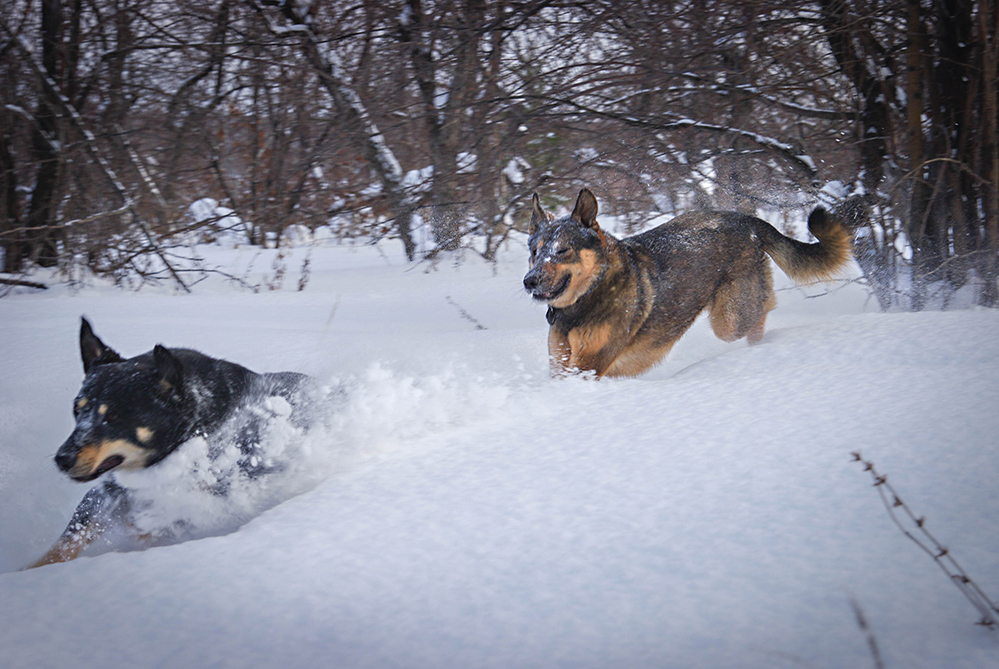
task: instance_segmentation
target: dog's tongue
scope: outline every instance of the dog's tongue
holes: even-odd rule
[[[109,457],[101,463],[95,472],[94,476],[95,478],[116,467],[124,461],[124,456],[116,454]]]

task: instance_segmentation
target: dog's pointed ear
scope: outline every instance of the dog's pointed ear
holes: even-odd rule
[[[161,376],[160,383],[163,390],[169,394],[173,394],[180,395],[183,387],[183,366],[180,360],[165,347],[159,344],[154,347],[153,355],[156,368]]]
[[[532,199],[532,213],[528,231],[529,236],[537,233],[545,224],[551,220],[551,216],[543,209],[538,194],[534,192]]]
[[[570,215],[570,219],[575,221],[584,227],[599,231],[599,227],[596,221],[598,209],[597,200],[591,191],[584,187],[579,193],[573,210]]]
[[[94,366],[116,362],[120,362],[124,359],[115,351],[106,345],[95,335],[91,326],[86,318],[81,318],[80,339],[81,356],[83,363],[85,374],[89,372]]]

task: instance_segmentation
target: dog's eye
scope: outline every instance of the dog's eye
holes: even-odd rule
[[[554,255],[558,258],[565,258],[569,256],[571,252],[571,249],[567,247],[563,247],[555,250]]]
[[[102,404],[98,409],[98,414],[102,423],[112,423],[116,421],[117,417],[114,411],[113,411],[106,405]]]

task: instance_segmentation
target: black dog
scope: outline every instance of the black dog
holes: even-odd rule
[[[266,413],[258,408],[275,397],[285,399],[291,424],[307,428],[321,388],[307,375],[290,372],[258,374],[232,362],[216,359],[188,349],[168,349],[160,345],[141,355],[126,360],[96,337],[87,319],[81,319],[80,342],[85,378],[74,404],[75,429],[54,457],[57,467],[75,481],[88,482],[114,471],[145,469],[159,463],[192,437],[203,437],[207,442],[209,459],[233,444],[238,448],[237,470],[251,479],[280,467],[258,451]],[[109,477],[86,494],[57,543],[32,567],[75,559],[87,545],[111,527],[130,529],[129,514],[133,512],[129,490]],[[224,483],[219,483],[210,491],[220,495],[226,492]]]

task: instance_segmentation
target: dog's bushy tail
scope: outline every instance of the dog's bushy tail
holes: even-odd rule
[[[837,276],[850,259],[852,252],[851,234],[838,220],[828,214],[824,208],[816,207],[808,217],[808,230],[818,239],[818,243],[805,243],[785,236],[769,224],[758,219],[757,230],[764,250],[785,273],[796,282],[803,283],[831,280]]]

